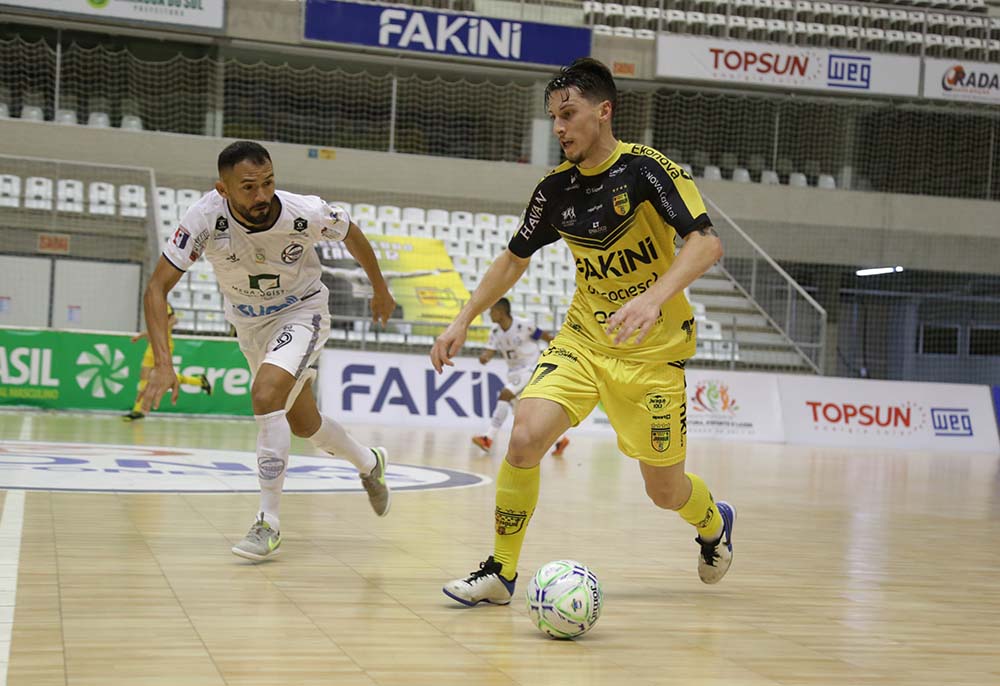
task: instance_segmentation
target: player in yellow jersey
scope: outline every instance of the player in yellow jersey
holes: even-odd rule
[[[717,583],[730,568],[735,511],[727,502],[716,502],[700,477],[686,471],[686,401],[684,364],[695,352],[695,320],[683,290],[722,257],[722,245],[689,174],[652,148],[618,141],[611,130],[618,93],[609,70],[597,60],[582,58],[562,70],[547,84],[544,102],[567,160],[541,180],[532,196],[522,224],[456,318],[436,340],[430,357],[438,372],[461,350],[470,322],[522,278],[532,255],[545,245],[563,239],[568,243],[577,267],[576,290],[566,321],[539,361],[517,407],[509,447],[497,478],[494,551],[473,573],[445,584],[444,593],[464,605],[510,603],[523,539],[539,495],[539,463],[550,445],[602,401],[624,454],[638,460],[648,497],[659,507],[675,511],[697,529],[699,577],[706,583]],[[678,235],[685,243],[675,257],[674,240]]]
[[[146,417],[142,410],[142,402],[150,371],[154,366],[154,359],[152,347],[148,342],[142,362],[136,398],[132,410],[122,418],[126,421],[134,421]],[[213,389],[205,374],[189,376],[177,373],[176,377],[181,384],[196,386],[201,388],[206,394],[211,395]],[[172,332],[177,322],[177,318],[172,306],[167,304],[168,318],[168,335],[169,349],[172,354],[174,347],[174,342],[172,336]],[[142,331],[131,338],[132,344],[148,337],[148,331]]]

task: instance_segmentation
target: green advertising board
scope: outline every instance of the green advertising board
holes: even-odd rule
[[[120,334],[4,328],[0,326],[0,406],[12,405],[68,410],[107,410],[127,412],[133,404],[146,342],[131,343],[129,334]],[[171,405],[168,397],[163,399],[159,412],[223,415],[252,415],[249,392],[252,377],[235,339],[175,337],[174,364],[176,372],[187,375],[206,374],[214,387],[211,398],[193,386],[182,386],[177,404]]]

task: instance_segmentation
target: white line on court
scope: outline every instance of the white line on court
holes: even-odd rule
[[[13,490],[6,493],[0,527],[0,686],[6,686],[16,598],[20,544],[22,532],[25,496],[25,491]]]

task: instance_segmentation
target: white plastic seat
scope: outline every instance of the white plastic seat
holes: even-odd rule
[[[56,192],[57,210],[61,212],[84,213],[84,185],[82,181],[73,179],[59,179],[56,185]]]
[[[48,210],[52,210],[53,194],[53,183],[51,179],[43,177],[29,177],[25,180],[24,197],[24,207],[29,209]]]
[[[168,302],[172,305],[175,310],[179,308],[186,309],[191,309],[192,305],[192,295],[190,290],[185,286],[178,284],[168,293],[167,298]]]
[[[792,172],[789,176],[789,185],[797,187],[804,187],[808,185],[806,177],[803,173],[799,172]]]
[[[483,242],[483,231],[481,228],[470,226],[458,226],[458,239],[467,242],[465,243]]]
[[[189,189],[178,189],[176,192],[176,202],[178,215],[178,219],[182,219],[190,207],[200,200],[203,194],[197,190]]]
[[[66,125],[78,125],[78,120],[76,110],[64,109],[59,109],[56,113],[54,120],[56,123]]]
[[[34,121],[40,122],[45,120],[44,113],[41,107],[25,105],[21,110],[21,120]]]
[[[702,177],[707,180],[721,180],[722,176],[721,171],[719,167],[714,165],[708,165],[704,167],[704,168]]]
[[[737,167],[733,169],[733,174],[732,181],[739,183],[750,183],[751,181],[750,172],[746,169],[741,167]]]
[[[197,310],[222,310],[222,305],[221,295],[216,291],[202,290],[192,292],[192,309]]]
[[[425,224],[409,224],[408,227],[409,235],[413,237],[426,238],[435,238],[433,227]]]
[[[761,184],[766,185],[780,185],[780,180],[776,171],[772,170],[762,170],[760,181]]]
[[[385,236],[406,236],[410,235],[407,225],[400,221],[388,220],[383,222],[383,231]]]
[[[124,184],[119,187],[118,198],[121,216],[136,217],[145,217],[147,212],[147,206],[145,189],[143,186],[134,184]]]
[[[497,216],[491,213],[481,212],[474,215],[474,225],[475,227],[484,229],[497,227]]]
[[[88,198],[88,210],[90,214],[101,215],[112,215],[116,214],[116,210],[115,189],[114,185],[106,182],[92,182],[89,187]]]
[[[466,254],[471,257],[492,258],[494,252],[491,245],[480,241],[476,242],[467,242]]]
[[[110,128],[110,118],[108,114],[104,112],[98,112],[94,111],[89,113],[87,123],[88,127],[101,128]]]
[[[422,208],[412,207],[402,208],[402,222],[409,223],[422,224],[426,223],[426,211]]]
[[[613,28],[613,35],[617,37],[626,38],[635,38],[635,29],[625,26],[617,26]]]
[[[189,288],[193,291],[206,291],[213,292],[217,291],[217,286],[214,272],[210,267],[210,263],[206,260],[195,263],[199,268],[195,269],[193,265],[189,272]]]
[[[229,327],[222,312],[216,311],[198,311],[196,315],[195,330],[199,332],[213,333],[216,332],[224,332],[228,331]]]
[[[354,222],[363,233],[368,234],[382,234],[382,222],[373,218],[364,218],[362,219],[353,219]]]
[[[482,240],[493,245],[501,245],[505,246],[509,242],[511,231],[498,228],[489,228],[483,230],[483,235]]]
[[[467,255],[466,243],[456,240],[443,240],[446,251],[450,256],[458,256]]]
[[[506,232],[512,232],[517,230],[520,225],[520,218],[514,215],[505,214],[498,217],[498,228]]]
[[[433,237],[446,241],[459,241],[459,228],[448,225],[434,225],[432,232]]]
[[[610,26],[602,24],[597,24],[592,27],[592,31],[594,35],[607,36],[613,36],[614,34],[613,28]]]
[[[377,210],[374,205],[363,203],[356,203],[353,209],[352,218],[357,224],[359,220],[367,220],[365,219],[375,220],[378,218],[377,214]]]
[[[426,212],[426,223],[432,225],[450,225],[450,215],[447,210],[439,209],[428,209]]]
[[[836,190],[836,184],[834,179],[832,175],[825,174],[821,174],[818,178],[817,187],[822,189],[831,190]]]
[[[377,213],[377,218],[383,222],[390,221],[402,221],[402,212],[400,208],[396,206],[386,205],[378,206]]]
[[[449,222],[452,226],[461,227],[470,227],[474,226],[472,213],[467,211],[460,211],[451,211]]]
[[[9,207],[16,208],[20,206],[21,190],[21,179],[18,175],[4,174],[0,174],[0,207]]]
[[[124,115],[121,120],[120,128],[124,130],[141,131],[143,130],[143,124],[141,118],[135,115]]]

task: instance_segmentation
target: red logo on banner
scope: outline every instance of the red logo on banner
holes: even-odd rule
[[[845,431],[874,429],[900,433],[911,433],[923,427],[926,420],[925,413],[921,407],[910,403],[903,405],[858,404],[846,402],[804,401],[810,411],[814,428]]]
[[[730,71],[764,74],[787,75],[797,77],[805,77],[809,67],[810,57],[806,55],[784,55],[772,52],[747,49],[737,50],[717,48],[708,48],[714,59],[713,66],[715,70],[724,69]]]

